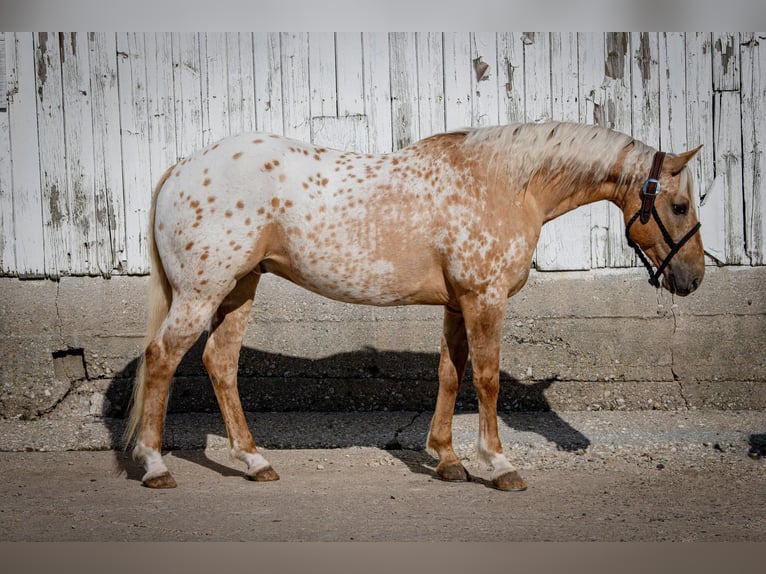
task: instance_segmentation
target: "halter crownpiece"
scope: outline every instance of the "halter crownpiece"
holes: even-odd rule
[[[625,233],[628,245],[634,249],[638,257],[646,268],[649,274],[649,283],[653,286],[658,288],[660,284],[659,278],[676,253],[697,233],[701,226],[699,220],[677,244],[672,238],[661,220],[655,208],[655,200],[661,190],[659,179],[666,153],[658,151],[654,155],[649,176],[642,186],[641,194],[642,204],[640,208],[627,224]],[[656,271],[647,257],[638,245],[630,236],[630,230],[633,224],[638,220],[643,224],[647,224],[652,216],[656,222],[665,242],[671,249]]]

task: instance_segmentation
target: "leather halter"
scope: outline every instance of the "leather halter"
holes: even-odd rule
[[[642,205],[628,223],[625,232],[628,245],[633,248],[649,273],[649,283],[655,287],[660,287],[659,279],[667,266],[676,254],[699,230],[702,224],[698,221],[683,237],[677,244],[672,238],[661,220],[655,208],[655,200],[661,191],[659,178],[666,153],[657,151],[654,156],[651,169],[648,179],[644,182],[641,192]],[[637,244],[630,236],[630,230],[633,224],[638,220],[643,224],[647,224],[652,216],[656,222],[665,242],[671,249],[656,271],[654,269],[648,258]]]

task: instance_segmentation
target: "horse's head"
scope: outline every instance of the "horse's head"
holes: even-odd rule
[[[657,286],[661,285],[672,293],[686,296],[699,287],[705,272],[704,254],[693,194],[692,174],[686,166],[700,148],[676,155],[657,152],[654,156],[651,169],[646,171],[644,184],[641,188],[628,190],[623,208],[625,218],[627,239],[649,271],[651,284]],[[657,267],[656,272],[651,268],[650,261]]]

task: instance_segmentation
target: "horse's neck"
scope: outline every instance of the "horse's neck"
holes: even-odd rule
[[[565,169],[552,173],[544,169],[535,173],[530,183],[530,187],[543,220],[548,221],[584,205],[604,200],[610,201],[621,207],[623,186],[620,176],[622,163],[626,159],[622,154],[616,166],[612,169],[602,172],[586,164],[578,165],[574,164]]]

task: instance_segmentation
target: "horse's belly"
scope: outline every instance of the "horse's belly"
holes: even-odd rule
[[[304,245],[302,249],[292,249],[289,255],[269,258],[261,264],[261,268],[314,292],[339,301],[382,306],[416,304],[445,304],[449,298],[441,270],[426,258],[409,255],[394,259],[380,258],[371,253],[355,250],[353,246],[341,251],[318,252]]]

